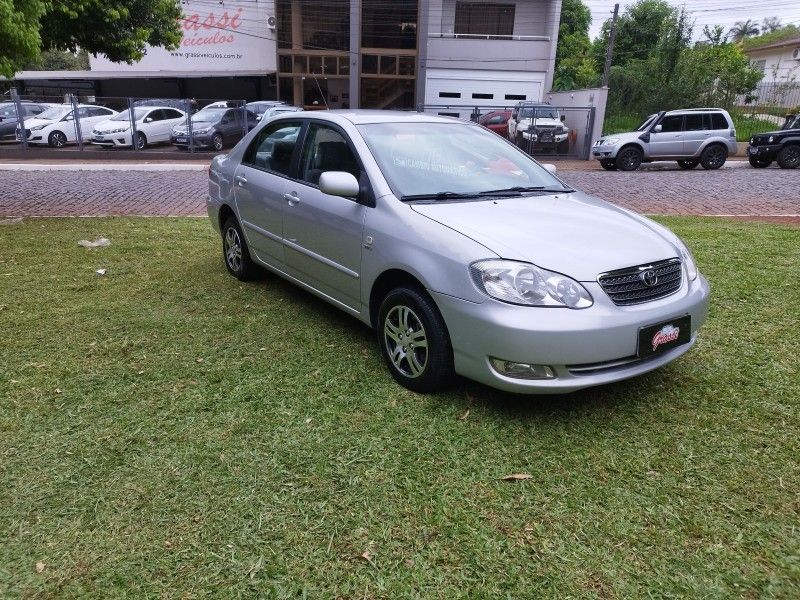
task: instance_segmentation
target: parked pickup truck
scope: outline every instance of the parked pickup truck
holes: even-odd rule
[[[756,168],[765,168],[771,165],[773,161],[777,160],[779,167],[787,169],[793,169],[800,166],[800,115],[792,114],[787,116],[781,130],[757,134],[752,137],[748,149],[748,156],[750,164]]]

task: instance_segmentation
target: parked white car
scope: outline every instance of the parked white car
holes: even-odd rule
[[[87,140],[91,135],[91,131],[96,123],[106,120],[115,115],[116,111],[100,106],[78,104],[77,111],[78,123],[76,123],[72,104],[61,104],[42,112],[35,118],[25,120],[25,133],[29,144],[45,144],[55,148],[61,148],[78,140],[77,132],[79,127],[81,140]],[[18,140],[22,140],[22,129],[19,125],[15,133]]]
[[[256,117],[260,120],[266,120],[279,115],[287,113],[303,111],[303,108],[291,105],[281,104],[283,105],[278,105],[265,109],[263,113]]]
[[[186,113],[175,108],[167,107],[137,107],[133,109],[136,129],[135,140],[137,149],[144,149],[148,144],[169,143],[171,131],[173,127],[186,121]],[[131,125],[131,117],[129,109],[115,115],[110,119],[97,123],[92,132],[91,142],[96,145],[107,147],[131,147],[134,137]]]

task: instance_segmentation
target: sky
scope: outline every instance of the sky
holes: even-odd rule
[[[696,22],[694,32],[696,38],[700,36],[704,25],[722,24],[728,30],[738,21],[751,19],[759,23],[766,17],[776,16],[780,18],[783,24],[793,23],[800,26],[800,2],[792,0],[762,0],[758,2],[743,0],[668,0],[670,4],[677,6],[685,6]],[[589,32],[592,41],[598,36],[603,22],[612,16],[615,0],[582,0],[592,10],[593,22]],[[618,0],[621,14],[626,6],[632,4],[634,0]]]

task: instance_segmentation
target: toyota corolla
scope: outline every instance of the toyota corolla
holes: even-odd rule
[[[384,360],[396,381],[410,389],[428,393],[446,388],[456,373],[503,390],[522,393],[560,393],[626,379],[665,365],[690,350],[707,315],[710,289],[685,244],[668,229],[640,215],[577,191],[511,144],[478,125],[444,117],[382,111],[287,113],[252,130],[229,154],[215,157],[210,168],[208,214],[220,234],[225,265],[233,276],[247,281],[265,267],[373,327]]]

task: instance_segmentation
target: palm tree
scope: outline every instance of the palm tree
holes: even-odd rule
[[[755,21],[748,19],[749,20],[736,22],[729,32],[735,42],[739,42],[746,38],[754,35],[758,35],[760,31],[758,26]]]
[[[778,30],[782,28],[781,19],[777,17],[768,17],[763,19],[761,29],[761,33],[771,33]]]

